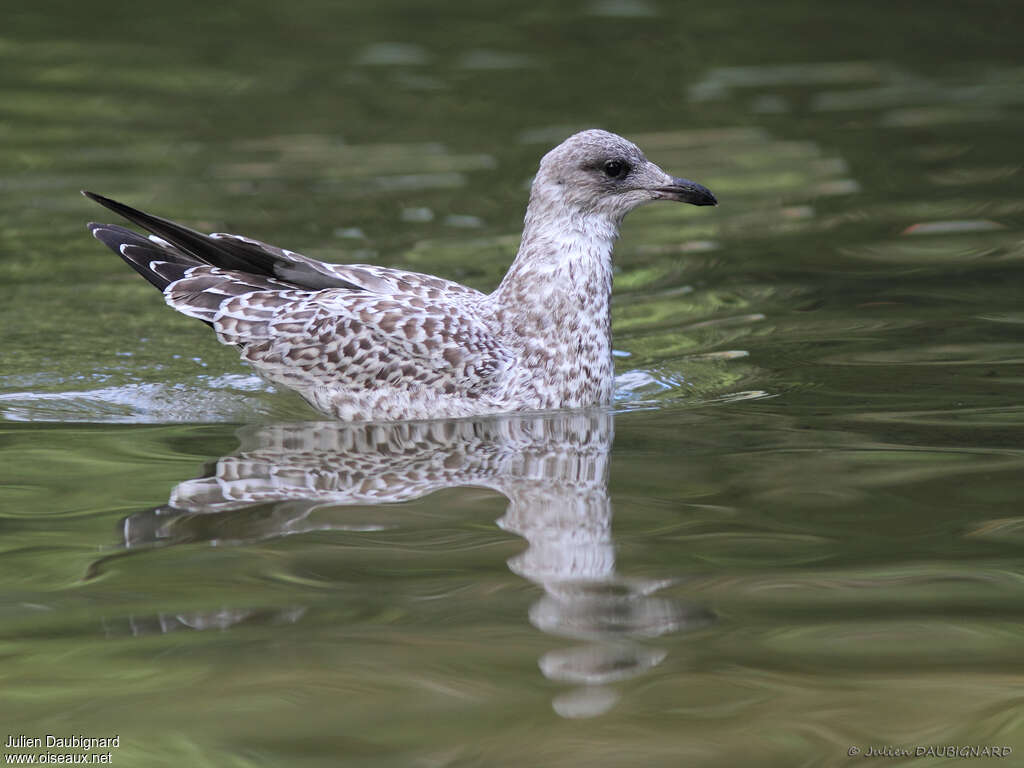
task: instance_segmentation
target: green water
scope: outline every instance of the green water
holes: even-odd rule
[[[694,766],[949,765],[949,759],[915,752],[946,745],[1011,748],[1005,766],[1023,759],[1024,331],[1024,60],[1019,3],[670,3],[665,0],[596,0],[570,4],[474,3],[61,3],[46,0],[5,7],[0,42],[0,705],[1,737],[120,736],[109,762],[124,766]],[[405,266],[492,288],[514,254],[529,179],[541,154],[575,129],[600,125],[633,138],[665,169],[709,185],[722,203],[715,210],[653,205],[630,216],[616,252],[617,401],[611,411],[371,428],[325,423],[295,397],[270,390],[201,324],[170,312],[153,290],[85,233],[84,222],[111,218],[76,193],[85,187],[206,230],[241,232],[325,259]],[[908,750],[905,757],[849,757],[851,748]],[[5,756],[75,750],[0,747]]]

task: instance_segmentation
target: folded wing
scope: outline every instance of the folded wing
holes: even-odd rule
[[[308,397],[317,389],[356,393],[384,388],[409,391],[421,390],[470,399],[488,396],[500,374],[512,364],[513,355],[500,344],[474,310],[482,293],[453,282],[413,272],[362,265],[331,265],[245,237],[220,233],[206,235],[91,193],[85,195],[152,232],[149,238],[117,225],[89,224],[91,232],[161,291],[170,307],[211,325],[223,344],[238,345],[244,358],[271,380],[296,389]]]
[[[240,345],[243,357],[273,380],[301,391],[319,386],[353,393],[385,387],[409,391],[428,390],[441,394],[472,398],[487,396],[499,375],[509,367],[513,356],[494,338],[489,329],[464,306],[454,307],[442,299],[431,302],[409,294],[382,295],[338,289],[313,292],[293,290],[252,292],[222,300],[211,324],[222,343]],[[171,306],[199,304],[194,293],[210,277],[200,273],[173,284],[166,297]]]

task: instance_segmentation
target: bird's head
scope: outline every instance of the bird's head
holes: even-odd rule
[[[641,205],[658,200],[669,200],[699,205],[718,205],[715,196],[705,187],[688,179],[671,176],[649,160],[635,144],[620,136],[603,130],[593,129],[575,134],[547,153],[542,159],[532,187],[531,198],[544,206],[562,206],[571,214],[600,214],[617,223],[631,210]]]

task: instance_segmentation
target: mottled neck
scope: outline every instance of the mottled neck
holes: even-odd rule
[[[612,250],[618,223],[598,214],[567,213],[561,206],[540,206],[532,199],[526,218],[522,242],[517,257],[499,287],[489,298],[496,331],[507,345],[518,351],[521,369],[529,374],[523,386],[532,393],[531,407],[582,407],[610,402],[613,380],[610,309],[612,282]]]
[[[500,303],[506,303],[523,311],[536,313],[546,321],[563,319],[563,315],[585,310],[589,313],[607,313],[610,300],[612,277],[612,250],[618,234],[618,222],[601,213],[582,212],[533,195],[525,217],[522,240],[515,260],[492,297]]]

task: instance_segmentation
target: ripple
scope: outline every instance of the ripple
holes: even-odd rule
[[[365,47],[356,57],[355,64],[362,66],[422,66],[430,62],[431,57],[423,47],[418,45],[400,42],[374,42]]]
[[[689,97],[691,101],[706,101],[720,99],[730,95],[731,89],[744,88],[763,88],[775,86],[798,86],[879,81],[892,77],[892,69],[884,63],[866,61],[818,63],[722,67],[713,68],[697,83],[690,88]]]
[[[672,538],[688,549],[696,560],[717,566],[747,566],[759,564],[769,565],[773,567],[803,565],[820,562],[831,558],[834,547],[834,539],[808,534],[792,534],[763,531],[732,531],[676,535]]]
[[[973,525],[964,535],[968,537],[988,539],[1019,544],[1024,542],[1024,517],[1006,517],[993,519],[980,524]]]
[[[223,631],[242,625],[254,626],[292,624],[299,622],[307,610],[303,607],[271,608],[235,608],[222,607],[200,611],[194,610],[176,613],[169,612],[140,616],[135,615],[102,619],[105,638],[127,635],[134,637],[169,634],[180,630],[203,631]]]
[[[1013,324],[1024,324],[1024,313],[1008,312],[1007,313],[978,315],[977,318],[983,320],[996,323]]]
[[[917,107],[898,109],[885,112],[878,121],[883,127],[914,128],[950,124],[975,123],[991,123],[1006,119],[1007,115],[1004,111],[987,107],[940,106],[936,107]]]
[[[486,49],[479,49],[467,52],[459,59],[457,67],[466,70],[508,70],[525,69],[538,66],[539,62],[535,57],[519,53]]]
[[[593,685],[603,685],[639,676],[662,662],[667,653],[659,649],[649,649],[634,645],[625,647],[592,645],[549,652],[539,659],[539,665],[544,675],[552,680]]]
[[[651,18],[659,15],[656,6],[647,0],[594,0],[587,9],[587,13],[594,16],[617,18]]]
[[[1024,84],[1009,82],[984,83],[970,86],[957,86],[925,80],[917,80],[903,83],[889,84],[876,88],[817,93],[812,101],[811,108],[816,111],[846,111],[896,108],[903,109],[910,106],[938,104],[954,104],[961,110],[1024,103]]]
[[[1021,165],[1001,165],[999,166],[969,167],[959,167],[929,174],[929,180],[941,186],[961,187],[965,185],[974,185],[1000,183],[1018,174],[1021,170]]]
[[[947,427],[951,426],[989,428],[1001,426],[1024,425],[1024,406],[1002,406],[997,408],[960,408],[954,411],[944,410],[916,410],[893,412],[865,412],[850,416],[853,420],[877,423],[898,423]]]
[[[772,393],[762,390],[749,390],[731,391],[748,372],[729,372],[722,366],[747,357],[747,352],[735,350],[694,355],[679,362],[686,370],[685,376],[681,370],[668,366],[646,369],[633,369],[617,376],[614,402],[617,410],[625,412],[666,407],[671,404],[685,403],[692,405],[731,402],[772,397]]]
[[[614,689],[603,686],[585,686],[555,697],[552,701],[552,709],[560,716],[567,719],[581,719],[599,716],[609,711],[618,701],[620,696]]]
[[[444,145],[436,142],[408,143],[348,144],[330,134],[280,134],[236,142],[232,149],[232,160],[215,165],[213,171],[217,176],[227,179],[366,179],[431,175],[452,175],[471,171],[490,170],[496,167],[496,161],[492,155],[451,153]]]
[[[938,265],[959,262],[994,261],[1016,260],[1024,257],[1024,248],[1017,238],[998,232],[975,232],[963,232],[963,237],[953,236],[926,238],[912,238],[841,247],[838,251],[847,257],[871,261],[882,261],[895,264],[934,264]]]
[[[0,394],[0,417],[9,421],[124,423],[223,422],[246,420],[256,416],[284,415],[288,413],[309,413],[308,408],[300,404],[289,395],[281,398],[271,397],[272,388],[256,375],[226,374],[216,377],[198,377],[192,384],[137,383],[82,391],[48,392],[17,391]]]
[[[987,622],[935,618],[882,620],[867,618],[856,622],[839,622],[774,630],[764,635],[763,642],[767,648],[806,659],[828,658],[830,665],[857,663],[858,659],[872,658],[874,664],[886,665],[896,663],[905,668],[917,666],[932,667],[944,659],[955,661],[969,657],[984,657],[994,661],[998,658],[1015,658],[1020,636],[1013,626],[999,627]]]
[[[992,342],[982,343],[923,345],[909,348],[885,349],[845,353],[825,358],[823,362],[838,365],[941,366],[964,365],[1015,365],[1024,364],[1024,352],[1020,344]]]
[[[916,235],[955,234],[969,232],[989,231],[1006,229],[1005,225],[989,220],[949,220],[945,221],[932,221],[913,224],[903,230],[902,235]]]

